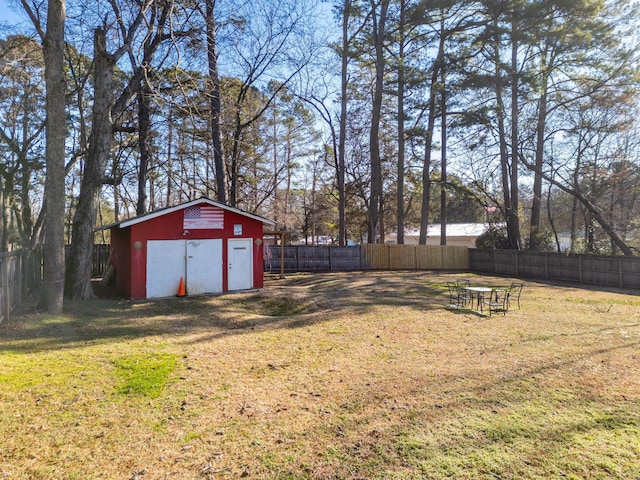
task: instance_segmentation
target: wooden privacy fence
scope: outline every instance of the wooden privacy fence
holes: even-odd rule
[[[41,253],[38,251],[16,251],[10,252],[0,253],[0,322],[8,320],[11,311],[16,305],[20,304],[29,292],[40,285],[42,278],[42,268]]]
[[[459,246],[421,245],[395,245],[363,244],[362,248],[371,269],[394,270],[469,270],[469,263],[468,248]]]
[[[92,267],[92,277],[101,277],[105,271],[109,259],[110,253],[110,244],[93,244]],[[65,254],[66,258],[69,258],[70,245],[65,245]]]
[[[468,270],[469,266],[468,248],[464,247],[448,246],[398,245],[365,244],[360,247],[320,246],[284,246],[284,272],[348,271],[365,270]],[[267,246],[265,250],[265,271],[272,273],[280,272],[282,246]]]
[[[265,255],[264,270],[269,273],[279,273],[281,266],[281,251],[284,255],[284,260],[282,264],[285,272],[307,272],[330,271],[344,271],[359,270],[363,268],[364,259],[359,247],[319,246],[279,246],[270,245],[265,247]]]
[[[101,277],[105,271],[109,259],[110,253],[110,244],[94,244],[93,256],[92,265],[92,277]]]
[[[633,289],[640,289],[640,258],[636,257],[577,255],[568,255],[560,253],[526,252],[511,250],[484,250],[470,249],[470,267],[472,271],[498,274],[516,277],[530,277],[542,279]]]

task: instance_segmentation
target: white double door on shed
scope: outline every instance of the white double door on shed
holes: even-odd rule
[[[180,278],[184,278],[187,294],[197,294],[222,292],[223,281],[222,276],[222,239],[208,239],[206,240],[160,240],[147,242],[147,265],[146,294],[147,298],[155,298],[173,296],[177,294]]]
[[[187,294],[192,295],[223,292],[223,270],[222,239],[204,239],[202,240],[151,240],[147,242],[146,294],[147,298],[156,298],[174,296],[178,290],[180,278],[184,279]],[[252,244],[250,239],[229,239],[228,244],[228,290],[252,289]]]

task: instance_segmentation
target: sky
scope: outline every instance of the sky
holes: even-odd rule
[[[18,0],[0,0],[0,34],[4,34],[8,28],[9,29],[15,28],[20,22],[24,22],[27,19],[20,6]]]
[[[20,0],[0,0],[0,38],[17,29],[20,31],[31,31],[33,28],[30,21],[24,12],[20,4]],[[323,21],[332,22],[332,2],[321,2],[318,7],[320,17]],[[22,22],[22,28],[18,28]]]

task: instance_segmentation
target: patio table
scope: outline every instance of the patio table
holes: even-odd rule
[[[466,291],[470,292],[472,296],[476,299],[476,309],[481,313],[483,313],[483,307],[485,296],[488,292],[490,295],[493,289],[489,287],[475,286],[467,286],[463,287]]]

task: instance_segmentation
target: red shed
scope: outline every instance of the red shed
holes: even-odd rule
[[[205,198],[201,198],[180,205],[166,208],[111,225],[111,262],[115,269],[116,287],[131,299],[140,299],[173,296],[177,294],[181,277],[189,295],[259,288],[263,287],[263,225],[274,226],[275,222]]]

